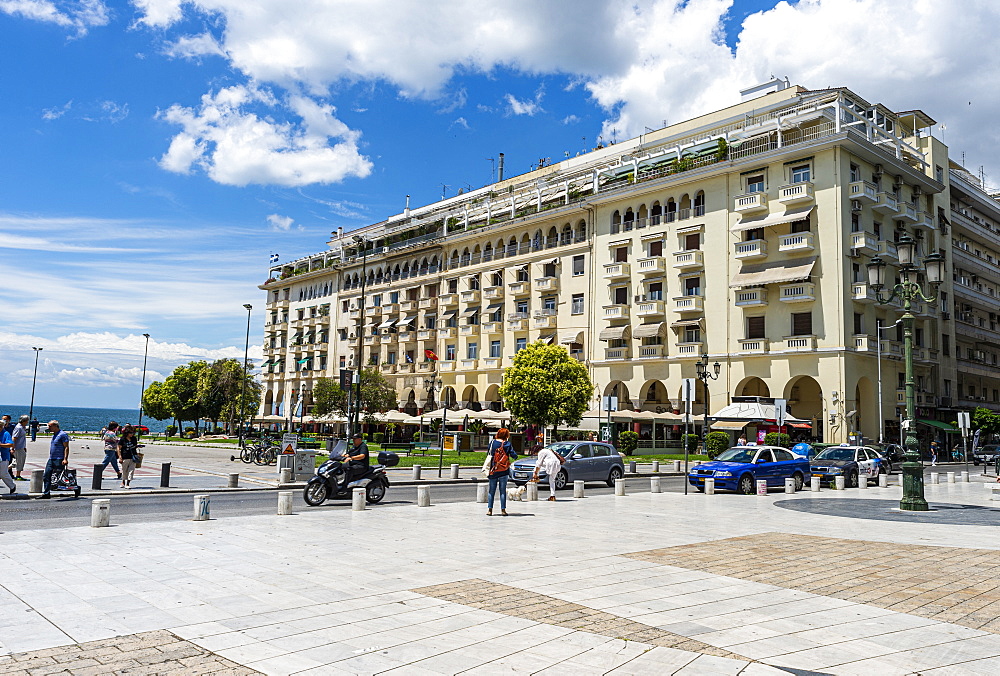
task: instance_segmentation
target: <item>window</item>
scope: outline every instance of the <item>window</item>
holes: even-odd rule
[[[753,193],[764,192],[764,177],[762,173],[761,175],[748,176],[746,180],[747,186],[747,193]]]
[[[793,166],[790,171],[790,175],[791,183],[807,182],[811,180],[811,167],[807,164],[802,164],[804,165]]]
[[[525,349],[527,340],[526,338],[517,338],[515,341],[515,354],[521,350]]]
[[[552,262],[544,264],[543,269],[543,277],[556,277],[556,265]]]
[[[944,389],[944,396],[948,397],[952,396],[952,382],[947,379],[943,381]]]
[[[881,241],[882,237],[882,224],[879,222],[874,222],[873,225],[873,231],[876,239]]]
[[[968,388],[968,393],[969,397],[973,398],[975,397],[976,389],[974,385],[969,385]]]
[[[752,228],[744,231],[743,237],[743,241],[749,241],[760,240],[764,239],[764,228]]]
[[[571,314],[579,315],[584,313],[584,294],[573,294],[571,301]]]
[[[516,313],[529,313],[529,302],[526,300],[517,300],[516,303]]]
[[[467,359],[476,359],[478,356],[478,343],[470,342],[467,346]]]
[[[467,325],[471,326],[480,325],[480,316],[478,312],[468,315]]]
[[[436,329],[436,316],[430,315],[425,317],[425,325],[428,330],[432,330]]]
[[[526,267],[522,267],[517,270],[517,282],[524,282],[531,281]]]
[[[337,332],[339,332],[339,340],[344,341],[346,341],[348,336],[347,331],[346,329],[341,329]]]
[[[490,316],[490,320],[494,322],[501,322],[503,319],[503,306],[501,303],[496,309]]]
[[[790,452],[782,449],[772,449],[775,458],[777,462],[786,461],[791,461],[795,459]]]
[[[701,277],[689,277],[684,280],[684,296],[701,296]]]
[[[915,346],[920,347],[924,347],[924,330],[921,328],[916,328],[914,335],[914,342]]]
[[[803,313],[792,313],[791,318],[792,322],[791,327],[791,335],[796,336],[802,336],[813,335],[812,318],[811,312],[805,312]]]
[[[396,364],[397,353],[395,352],[391,352],[387,353],[387,358],[386,360],[388,364],[393,365],[391,364]]]
[[[446,345],[445,355],[445,359],[449,361],[455,360],[456,356],[456,347],[454,344]]]
[[[663,255],[663,244],[662,240],[655,240],[648,243],[648,253],[649,257],[658,257]]]
[[[499,271],[493,273],[492,278],[492,282],[493,286],[503,286],[503,272]]]
[[[572,262],[572,276],[580,276],[585,274],[584,265],[584,255],[578,255],[573,257]]]
[[[345,313],[349,311],[349,301],[345,300],[343,301],[342,302],[342,312],[346,312]],[[276,319],[276,315],[272,315],[272,324]]]
[[[763,339],[766,337],[765,328],[765,317],[763,316],[746,317],[746,339]]]
[[[697,233],[685,235],[684,242],[684,250],[699,250],[700,246],[701,236]]]
[[[941,166],[937,165],[935,168],[935,174],[937,182],[944,182],[944,170]]]
[[[860,232],[861,230],[860,216],[855,213],[851,213],[851,232],[853,233]]]
[[[689,343],[697,343],[701,342],[701,332],[700,327],[694,326],[685,327],[684,338],[684,342]]]
[[[458,279],[452,279],[447,281],[448,293],[457,293],[458,289]]]
[[[773,455],[769,449],[764,449],[759,451],[755,462],[758,463],[767,463],[774,462]]]
[[[490,344],[490,350],[489,354],[490,358],[501,358],[501,340],[492,340]]]
[[[612,290],[613,294],[614,304],[619,305],[626,305],[629,303],[628,292],[628,287],[624,286],[616,287]]]
[[[864,273],[862,272],[860,264],[854,263],[852,265],[852,279],[854,283],[861,283],[866,281],[865,278]]]
[[[606,457],[612,455],[610,447],[604,445],[598,444],[592,444],[593,453],[594,457]]]
[[[861,175],[860,169],[858,165],[852,163],[850,166],[850,181],[854,182],[862,180]]]
[[[864,334],[864,315],[861,313],[853,313],[854,329],[854,335]]]
[[[663,282],[655,282],[649,284],[647,294],[649,300],[663,300]]]
[[[791,225],[790,232],[793,233],[807,232],[810,231],[810,222],[809,218],[804,219],[792,222]]]
[[[617,247],[614,252],[614,262],[628,262],[628,247]]]
[[[950,334],[942,334],[942,352],[944,356],[950,356],[951,346],[951,338]]]
[[[547,310],[556,310],[556,297],[545,297],[543,300],[543,308]]]
[[[469,277],[469,290],[480,290],[480,279],[478,275]]]
[[[389,302],[393,304],[398,303],[399,299],[399,292],[397,291],[393,291],[395,292],[390,292],[389,297]]]

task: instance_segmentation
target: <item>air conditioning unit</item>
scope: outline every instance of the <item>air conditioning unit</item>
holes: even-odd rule
[[[354,340],[357,338],[357,334],[353,333],[352,333],[350,334],[349,335],[349,339]]]
[[[946,311],[942,311],[941,314],[941,319],[945,321],[951,320],[950,319],[950,313]]]
[[[881,175],[884,173],[883,170],[883,165],[879,163],[874,165],[874,173],[877,175]]]
[[[903,183],[903,177],[900,175],[896,175],[894,178],[894,185],[900,187],[902,187]]]
[[[862,211],[862,203],[858,200],[851,200],[851,210],[854,212],[858,212]]]
[[[639,303],[646,302],[647,300],[647,295],[645,294],[638,294],[634,296],[634,302]]]
[[[922,189],[918,186],[914,186],[912,190],[912,193],[915,198],[919,198],[923,193],[922,194]]]

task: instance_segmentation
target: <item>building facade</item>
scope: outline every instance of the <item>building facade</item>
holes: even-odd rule
[[[594,410],[603,396],[618,396],[620,409],[678,411],[682,379],[695,377],[695,363],[703,353],[721,364],[720,378],[709,385],[708,410],[715,413],[738,395],[786,398],[795,417],[810,421],[813,436],[840,442],[855,432],[876,440],[883,431],[893,435],[902,396],[902,341],[899,303],[880,305],[866,280],[866,264],[876,253],[892,265],[900,236],[914,236],[920,256],[941,250],[953,270],[947,213],[959,221],[947,190],[951,178],[946,148],[927,132],[934,122],[919,110],[897,114],[846,89],[808,90],[776,81],[755,90],[740,104],[401,214],[347,234],[335,233],[323,252],[273,267],[267,283],[263,415],[308,415],[314,382],[360,365],[377,367],[396,386],[400,409],[412,414],[441,406],[502,409],[498,389],[516,351],[536,340],[560,344],[587,366],[595,385]],[[951,345],[966,351],[966,337],[950,330],[947,303],[960,301],[950,276],[940,289],[942,302],[916,306],[915,349],[919,416],[934,419],[940,406],[954,404],[960,387]],[[433,371],[443,380],[443,390],[429,393],[426,382]],[[699,385],[695,414],[706,405]]]

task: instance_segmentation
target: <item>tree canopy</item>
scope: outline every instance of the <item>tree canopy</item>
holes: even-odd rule
[[[503,382],[499,393],[508,409],[519,421],[544,427],[566,425],[578,425],[591,400],[593,385],[584,365],[569,355],[564,347],[536,342],[527,346],[515,355],[512,366],[505,369]]]
[[[396,408],[397,399],[395,390],[378,369],[371,368],[361,370],[361,397],[362,419],[369,424],[375,422],[375,414]],[[319,378],[313,386],[313,415],[319,416],[334,412],[347,416],[349,412],[350,393],[344,391],[336,379],[328,378]]]
[[[980,430],[985,433],[992,434],[1000,433],[1000,415],[988,409],[981,407],[977,407],[972,413],[970,421],[973,429]]]
[[[143,411],[153,419],[162,420],[171,418],[177,421],[194,421],[196,429],[201,418],[216,421],[224,420],[232,425],[238,424],[242,415],[252,416],[259,406],[263,388],[249,371],[244,373],[242,363],[235,359],[223,359],[212,362],[195,361],[179,366],[162,382],[154,382],[147,387],[142,396]]]

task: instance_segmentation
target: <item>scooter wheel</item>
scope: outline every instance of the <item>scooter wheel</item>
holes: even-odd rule
[[[311,506],[319,506],[327,499],[329,492],[328,488],[325,482],[321,481],[310,481],[306,486],[304,490],[303,498],[306,503]]]

